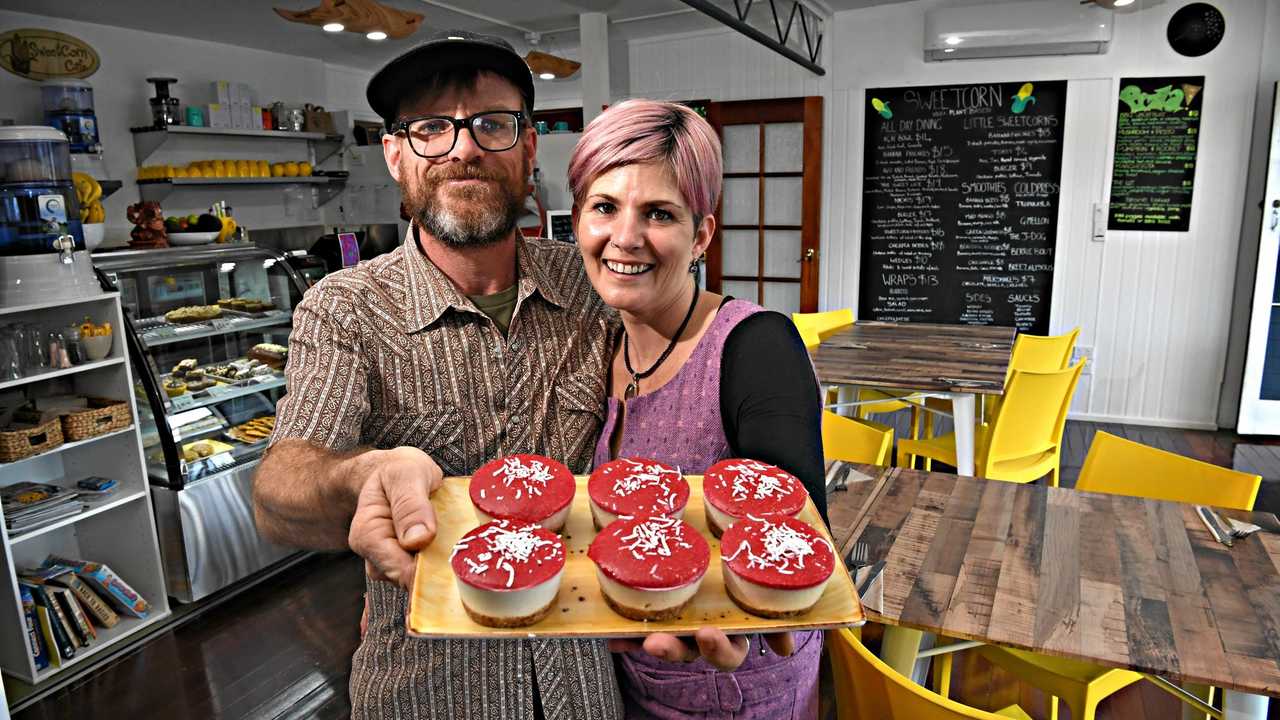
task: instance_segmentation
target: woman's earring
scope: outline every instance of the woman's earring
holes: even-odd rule
[[[694,257],[689,266],[688,270],[691,275],[697,275],[701,258],[700,256],[698,257]]]

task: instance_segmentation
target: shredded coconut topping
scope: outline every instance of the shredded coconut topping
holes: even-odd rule
[[[752,460],[744,460],[738,463],[726,466],[725,471],[736,471],[731,490],[733,500],[745,500],[749,495],[756,501],[781,495],[785,489],[778,470],[772,466]]]
[[[759,555],[753,552],[750,541],[744,540],[732,554],[723,559],[732,562],[740,553],[746,553],[749,568],[771,569],[783,575],[791,575],[796,571],[805,567],[806,558],[814,554],[813,543],[818,541],[825,542],[823,538],[810,539],[788,525],[761,520],[765,527],[762,537],[763,550]]]
[[[541,564],[541,558],[533,558],[535,551],[544,546],[555,545],[554,541],[540,537],[533,532],[536,526],[524,525],[514,526],[503,521],[495,523],[483,531],[460,542],[455,545],[451,557],[467,547],[469,542],[478,541],[485,543],[486,552],[479,554],[476,558],[482,562],[477,563],[467,558],[462,558],[473,574],[482,575],[491,569],[507,573],[506,588],[514,585],[516,563],[528,563],[532,558],[536,563]],[[553,549],[550,557],[555,557],[556,553]]]
[[[553,477],[551,471],[543,462],[535,460],[526,465],[517,457],[509,457],[503,460],[502,466],[495,473],[507,487],[511,487],[513,483],[518,481],[520,486],[531,495],[543,495],[542,491]],[[521,495],[519,487],[515,498],[519,499]]]
[[[677,518],[662,516],[656,516],[635,524],[627,535],[620,537],[623,549],[628,550],[638,560],[655,557],[670,557],[672,553],[671,547],[688,548],[693,546],[683,539],[683,531],[680,526],[682,521]]]

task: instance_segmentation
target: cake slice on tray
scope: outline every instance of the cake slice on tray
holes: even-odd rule
[[[595,537],[588,550],[588,557],[595,563],[602,594],[611,609],[626,618],[645,621],[668,620],[679,616],[696,594],[709,565],[710,549],[705,539],[689,523],[665,515],[645,518],[620,519],[610,524]]]
[[[771,618],[787,618],[807,613],[820,599],[835,566],[835,554],[828,540],[805,522],[787,516],[775,516],[767,518],[749,518],[737,521],[726,530],[721,540],[721,557],[725,589],[734,603],[750,614]]]
[[[474,622],[485,626],[502,628],[530,626],[546,616],[555,600],[564,571],[566,554],[563,542],[552,532],[534,524],[497,520],[480,526],[463,535],[454,546],[450,559],[464,609]]]
[[[622,458],[602,464],[592,472],[588,482],[588,493],[593,520],[597,531],[620,517],[643,517],[661,515],[681,518],[690,496],[689,484],[678,469],[654,460],[643,458]]]
[[[808,499],[808,493],[799,479],[778,467],[751,459],[727,459],[714,464],[705,472],[703,488],[707,526],[718,539],[735,521],[749,517],[763,517],[773,515],[797,517]]]

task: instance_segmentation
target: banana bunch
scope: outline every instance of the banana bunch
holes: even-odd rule
[[[73,172],[73,182],[80,208],[80,220],[84,223],[100,223],[105,221],[105,213],[101,204],[102,190],[101,185],[92,177],[82,172]]]

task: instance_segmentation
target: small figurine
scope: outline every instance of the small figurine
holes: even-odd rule
[[[127,210],[127,219],[135,224],[135,228],[131,232],[130,247],[144,249],[169,247],[168,236],[165,227],[163,213],[159,202],[147,201],[130,205]]]

